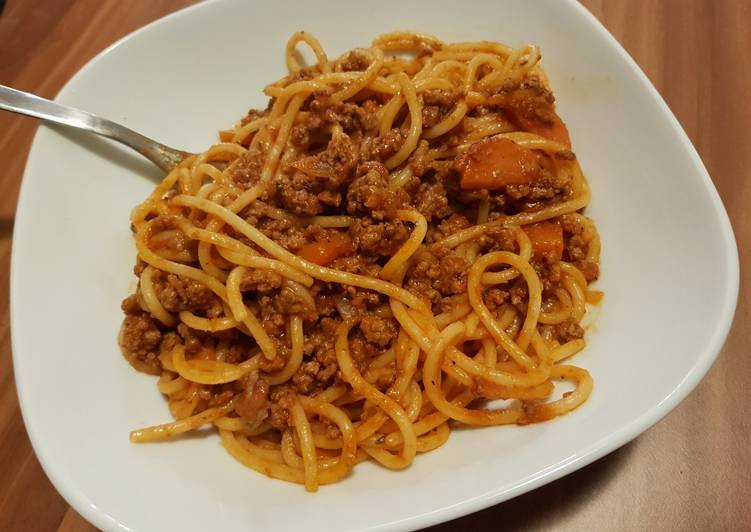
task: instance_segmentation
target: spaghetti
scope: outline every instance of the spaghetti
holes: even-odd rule
[[[176,421],[131,432],[133,442],[158,441],[207,425],[215,426],[227,451],[243,464],[272,477],[302,484],[310,491],[345,478],[356,464],[369,459],[394,470],[409,467],[416,455],[442,446],[454,425],[528,424],[548,420],[577,408],[589,397],[593,382],[587,371],[566,362],[584,347],[582,322],[588,302],[599,302],[602,294],[589,288],[599,274],[600,239],[593,222],[581,213],[590,200],[589,188],[571,148],[568,131],[557,114],[536,46],[512,48],[493,42],[444,43],[428,35],[400,32],[379,36],[368,49],[356,49],[332,61],[314,37],[301,31],[292,36],[285,50],[289,75],[264,89],[271,100],[266,110],[252,110],[233,129],[220,132],[220,142],[180,163],[132,213],[131,224],[136,235],[138,290],[122,303],[126,315],[119,341],[126,358],[136,369],[155,375]],[[312,49],[317,64],[304,67],[296,50],[301,43]],[[573,383],[574,389],[560,396],[553,383],[561,380]]]

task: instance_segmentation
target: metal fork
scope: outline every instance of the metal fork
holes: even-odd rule
[[[45,121],[63,125],[97,134],[121,143],[133,149],[148,159],[166,173],[171,170],[184,159],[193,154],[181,150],[175,149],[155,141],[126,127],[88,112],[63,105],[35,95],[0,85],[0,109],[34,117]]]

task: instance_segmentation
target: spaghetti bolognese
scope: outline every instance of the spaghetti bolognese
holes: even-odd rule
[[[454,424],[477,426],[538,423],[566,413],[585,402],[593,384],[588,371],[564,362],[585,346],[581,324],[588,303],[597,303],[602,295],[588,286],[599,276],[600,241],[594,223],[581,213],[590,201],[590,190],[572,149],[567,129],[558,115],[536,46],[513,48],[494,42],[445,43],[431,36],[403,31],[381,35],[367,48],[355,49],[332,61],[312,35],[299,31],[286,43],[287,76],[264,89],[270,100],[267,109],[251,111],[231,129],[220,132],[220,142],[178,164],[131,215],[136,240],[138,289],[122,303],[125,317],[119,340],[125,357],[136,369],[155,375],[176,421],[131,432],[133,442],[158,441],[207,425],[217,427],[224,447],[242,464],[272,477],[302,484],[310,491],[345,478],[358,462],[371,459],[393,470],[407,467],[417,455],[445,444]],[[296,50],[303,43],[317,57],[314,65],[304,67]],[[557,398],[555,380],[571,381],[575,388]]]

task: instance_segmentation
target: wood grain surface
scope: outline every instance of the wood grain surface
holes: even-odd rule
[[[745,410],[751,383],[751,296],[751,145],[748,138],[751,127],[751,1],[742,0],[584,0],[585,4],[630,52],[661,93],[692,140],[714,180],[732,220],[741,256],[741,294],[731,334],[716,364],[691,396],[663,421],[630,444],[578,472],[506,503],[433,528],[437,531],[462,530],[702,530],[751,530],[751,418]],[[153,20],[194,2],[187,0],[6,0],[0,19],[0,83],[52,98],[76,71],[110,43]],[[81,532],[95,529],[70,508],[48,481],[33,453],[21,419],[12,372],[8,303],[11,241],[17,195],[30,143],[37,126],[34,120],[0,112],[0,344],[0,530]]]

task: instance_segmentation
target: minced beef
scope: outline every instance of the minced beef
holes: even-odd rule
[[[405,223],[397,220],[393,221],[377,222],[369,218],[357,219],[349,230],[353,244],[358,253],[379,257],[388,257],[394,254],[409,237],[410,232]]]
[[[388,170],[380,163],[368,163],[358,168],[358,176],[350,185],[347,192],[347,204],[346,209],[349,214],[363,214],[378,220],[396,217],[397,211],[409,203],[409,196],[404,190],[400,189],[395,190],[389,187],[388,178]]]
[[[398,330],[397,323],[392,319],[383,318],[376,316],[366,316],[361,319],[359,326],[366,340],[371,343],[384,347],[390,344],[392,340],[396,337]]]
[[[360,162],[380,161],[384,161],[396,153],[401,148],[406,136],[404,132],[397,128],[393,128],[381,136],[375,137],[366,137],[361,144],[360,153]]]
[[[123,323],[121,338],[122,346],[127,352],[140,359],[153,359],[156,355],[162,338],[162,334],[159,329],[155,320],[145,313],[135,315],[133,314],[127,315]]]
[[[429,222],[435,218],[439,219],[444,218],[450,214],[449,202],[447,196],[446,190],[442,183],[421,183],[415,196],[414,206]]]
[[[458,214],[453,214],[447,218],[440,221],[436,226],[429,228],[427,239],[428,242],[437,242],[457,232],[470,227],[471,225],[468,219],[464,215]]]
[[[309,241],[305,234],[305,230],[297,225],[293,221],[286,219],[279,220],[268,218],[255,222],[256,227],[267,236],[285,248],[293,252],[298,250]],[[249,223],[255,223],[252,219]]]
[[[257,183],[261,176],[265,158],[264,154],[255,148],[254,150],[249,150],[230,164],[228,172],[230,178],[235,185],[244,189],[249,188]]]
[[[152,280],[158,299],[165,309],[171,312],[188,311],[192,312],[213,310],[216,315],[222,312],[220,300],[208,287],[198,281],[173,274],[167,274],[157,269],[152,276]]]

